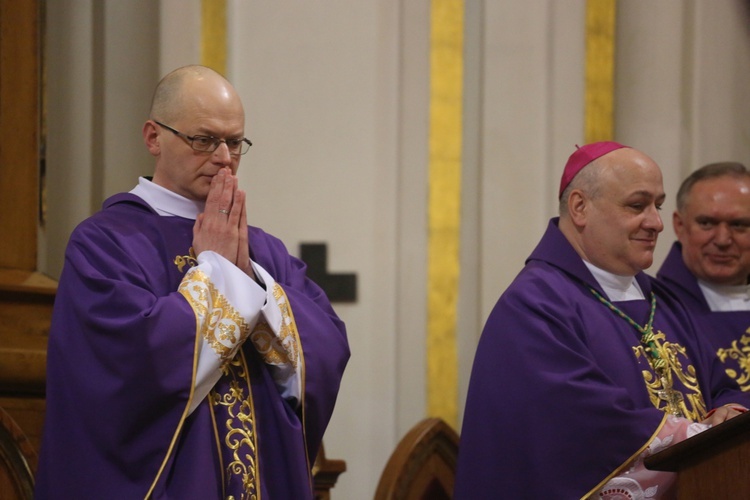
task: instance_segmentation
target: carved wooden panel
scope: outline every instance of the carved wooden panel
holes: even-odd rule
[[[37,263],[37,225],[39,209],[39,162],[41,63],[40,38],[40,2],[34,1],[0,0],[0,138],[0,233],[0,268],[35,271]]]

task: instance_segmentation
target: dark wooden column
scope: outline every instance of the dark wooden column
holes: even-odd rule
[[[15,419],[34,445],[38,447],[44,407],[43,401],[46,354],[46,341],[56,283],[37,271],[37,234],[39,229],[41,209],[40,196],[40,175],[42,123],[42,5],[41,1],[0,0],[0,405]]]

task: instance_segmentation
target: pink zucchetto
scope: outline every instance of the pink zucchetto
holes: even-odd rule
[[[569,158],[566,164],[561,180],[560,188],[558,197],[560,197],[577,173],[587,165],[596,159],[612,151],[622,148],[629,147],[618,143],[610,141],[605,141],[588,144],[580,147],[576,146],[576,150]]]

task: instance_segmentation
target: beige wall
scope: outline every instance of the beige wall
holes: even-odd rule
[[[121,190],[130,189],[138,175],[148,175],[151,171],[151,160],[142,143],[140,129],[147,115],[154,81],[159,77],[158,58],[159,39],[158,18],[158,4],[149,0],[130,0],[126,2],[99,2],[91,0],[45,0],[47,18],[45,43],[47,124],[46,158],[47,168],[47,225],[40,238],[39,268],[56,278],[62,269],[64,245],[74,225],[99,208],[104,198]]]
[[[327,242],[331,271],[358,274],[358,303],[334,305],[348,326],[353,355],[326,441],[328,455],[347,460],[348,468],[334,491],[334,498],[369,498],[395,442],[425,413],[425,297],[429,0],[278,2],[230,1],[228,74],[244,98],[248,115],[247,133],[255,144],[241,166],[242,183],[250,196],[248,211],[252,222],[281,237],[295,254],[301,242]],[[502,290],[510,283],[556,211],[558,177],[574,144],[583,142],[584,0],[478,1],[466,2],[464,158],[459,332],[461,400],[465,393],[474,348],[484,320]],[[50,220],[40,261],[53,277],[60,271],[63,244],[73,226],[113,193],[131,188],[137,176],[150,171],[150,159],[141,146],[140,131],[154,82],[171,68],[200,61],[200,0],[108,2],[48,0],[48,152]],[[746,6],[743,0],[621,0],[618,4],[615,138],[651,154],[663,167],[669,201],[663,213],[667,227],[659,247],[659,263],[671,241],[671,200],[681,177],[703,163],[727,158],[750,163],[747,86],[750,64]]]
[[[232,78],[245,99],[249,118],[247,132],[255,143],[243,166],[242,182],[248,193],[248,215],[256,223],[282,238],[294,254],[300,242],[327,242],[328,266],[332,272],[356,272],[358,281],[358,303],[334,305],[347,324],[352,355],[325,445],[328,456],[346,458],[348,467],[335,491],[339,498],[363,498],[362,491],[374,492],[374,485],[397,436],[396,426],[398,385],[411,375],[396,372],[398,355],[420,357],[420,350],[400,354],[397,318],[401,294],[397,286],[400,267],[397,257],[401,193],[419,189],[420,184],[399,184],[399,104],[400,10],[397,2],[352,2],[348,0],[328,0],[324,2],[237,2],[233,17],[230,62]],[[411,397],[418,400],[423,396],[419,391]]]
[[[662,211],[665,227],[659,242],[653,272],[657,270],[674,239],[671,221],[675,204],[674,199],[681,180],[692,171],[709,162],[725,160],[735,160],[750,165],[750,125],[745,118],[750,111],[747,80],[750,75],[750,29],[747,24],[750,6],[742,0],[690,1],[672,0],[656,3],[639,0],[619,2],[618,15],[616,98],[616,131],[621,141],[638,147],[652,156],[662,167],[668,199]]]

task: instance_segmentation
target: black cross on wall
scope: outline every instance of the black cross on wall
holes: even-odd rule
[[[329,274],[327,268],[327,244],[323,243],[302,243],[300,246],[300,258],[308,265],[307,276],[322,288],[331,302],[355,302],[357,297],[356,290],[357,275],[353,273],[349,273]]]

